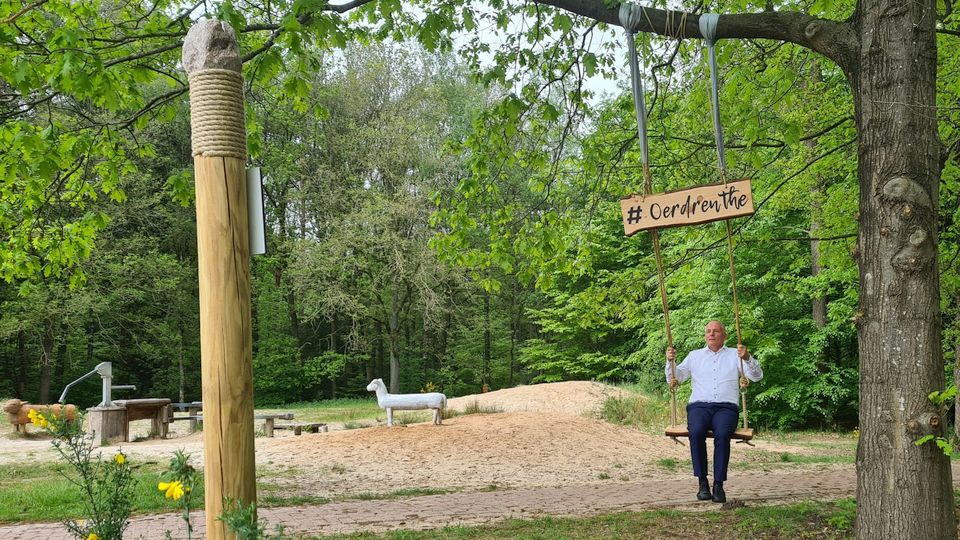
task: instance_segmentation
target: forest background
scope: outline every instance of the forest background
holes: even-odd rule
[[[364,395],[368,380],[381,376],[402,393],[434,388],[453,396],[526,383],[575,379],[634,382],[662,392],[664,331],[649,235],[624,238],[618,199],[643,191],[634,113],[619,34],[592,21],[529,3],[503,4],[498,12],[461,6],[427,14],[386,1],[361,7],[348,14],[273,19],[273,13],[297,13],[296,4],[121,2],[43,2],[45,10],[0,6],[0,277],[0,395],[49,403],[65,385],[103,361],[113,362],[115,382],[137,385],[136,396],[200,399],[196,243],[186,78],[178,69],[179,41],[200,10],[230,21],[240,34],[247,88],[248,145],[253,164],[263,167],[269,253],[252,260],[255,400],[258,405]],[[730,177],[752,177],[757,214],[734,222],[738,284],[745,341],[764,366],[765,380],[751,387],[752,420],[768,427],[854,426],[857,420],[857,217],[856,140],[849,87],[840,70],[798,46],[757,40],[721,41],[721,107]],[[718,181],[706,72],[699,44],[639,36],[648,92],[651,160],[656,192]],[[674,334],[681,353],[702,346],[702,326],[715,317],[733,329],[731,293],[722,223],[666,230],[662,235]],[[952,381],[960,322],[957,306],[958,89],[956,37],[945,33],[940,44],[941,138],[948,149],[940,186],[940,261],[945,369]],[[71,391],[70,401],[88,407],[99,401],[99,387],[92,382]],[[614,95],[597,96],[585,82],[591,76],[623,81]],[[813,14],[843,12],[843,3],[804,2],[798,7]],[[456,42],[444,33],[452,27],[485,32]],[[524,26],[511,23],[511,14],[529,16]]]

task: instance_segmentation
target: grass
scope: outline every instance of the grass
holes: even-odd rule
[[[41,462],[28,465],[0,465],[0,523],[50,521],[58,521],[82,517],[83,508],[80,502],[78,488],[60,473],[62,465],[52,462]],[[162,467],[156,464],[148,464],[135,467],[133,495],[135,513],[148,513],[169,511],[175,509],[157,488]],[[198,494],[201,501],[202,491]],[[196,488],[202,490],[202,484]]]
[[[280,408],[262,408],[258,407],[257,411],[268,412],[294,412],[297,421],[332,423],[359,423],[366,421],[373,423],[378,416],[383,416],[384,412],[379,407],[375,399],[371,398],[343,398],[339,399],[310,402],[302,402],[285,405]]]
[[[458,491],[451,489],[417,488],[405,488],[394,492],[386,493],[360,493],[340,500],[385,500],[411,497],[446,494]]]
[[[12,523],[61,521],[84,517],[77,487],[61,474],[62,466],[56,462],[41,462],[30,465],[0,465],[0,524]],[[257,469],[258,501],[261,506],[286,506],[308,504],[323,504],[346,500],[376,500],[450,493],[455,489],[410,488],[388,493],[363,493],[352,496],[332,498],[290,493],[289,486],[273,482],[274,479],[294,479],[304,472],[294,467],[283,467],[265,466]],[[178,511],[173,503],[164,499],[163,494],[157,488],[161,473],[165,466],[157,463],[134,465],[134,487],[132,495],[134,514],[164,513]],[[197,487],[196,509],[203,509],[203,482],[201,474]],[[343,474],[346,470],[342,465],[334,464],[329,467],[329,475]]]
[[[601,418],[610,423],[644,429],[650,429],[653,425],[659,429],[668,424],[668,405],[661,400],[637,394],[622,396],[611,396],[604,401],[600,413]]]
[[[377,425],[378,419],[385,422],[385,413],[377,404],[376,400],[371,398],[346,398],[342,399],[295,403],[278,407],[269,407],[257,408],[257,412],[269,413],[284,412],[293,412],[297,421],[308,422],[339,423],[343,425],[343,429],[355,429]],[[445,409],[443,414],[444,418],[475,414],[490,414],[504,412],[501,408],[494,406],[482,406],[475,400],[462,411]],[[406,412],[395,411],[394,423],[398,425],[427,422],[432,420],[432,410]]]
[[[495,414],[504,412],[501,407],[493,405],[481,405],[477,399],[467,404],[462,411],[451,409],[444,409],[443,416],[445,418],[477,414]]]
[[[852,501],[839,501],[835,503],[805,502],[787,506],[742,508],[731,511],[686,512],[670,511],[651,511],[610,514],[585,518],[544,518],[533,520],[510,520],[493,525],[474,527],[457,526],[425,531],[396,531],[378,534],[368,533],[326,536],[321,538],[333,540],[410,540],[427,539],[450,540],[482,540],[505,539],[527,540],[582,539],[672,539],[676,538],[697,539],[840,539],[851,538],[854,507]]]
[[[677,459],[673,458],[664,458],[657,461],[656,464],[660,467],[666,470],[671,471],[675,471],[678,469],[679,463]]]

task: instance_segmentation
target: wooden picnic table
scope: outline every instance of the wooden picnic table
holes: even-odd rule
[[[144,399],[114,400],[112,405],[126,409],[126,414],[124,432],[124,441],[129,442],[129,422],[137,420],[148,419],[152,420],[150,436],[158,436],[166,439],[168,428],[166,411],[171,399],[161,398],[146,398]]]
[[[200,418],[199,416],[202,409],[202,401],[195,401],[193,402],[172,403],[168,406],[167,417],[167,423],[171,423],[175,421],[184,420],[188,420],[188,433],[194,433],[197,429],[197,423]],[[179,417],[175,416],[175,412],[186,412],[188,415]]]
[[[197,423],[203,421],[202,402],[191,402],[187,403],[171,403],[168,409],[167,422],[186,420],[190,421],[189,428],[190,433],[196,431]],[[280,413],[261,413],[253,415],[255,420],[264,420],[264,430],[267,437],[274,437],[275,423],[276,420],[294,420],[294,414],[290,412],[284,412]],[[187,411],[187,416],[175,416],[175,411]]]

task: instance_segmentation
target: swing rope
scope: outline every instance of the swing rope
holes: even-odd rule
[[[727,184],[726,165],[723,132],[720,117],[718,89],[719,85],[715,45],[716,41],[715,36],[719,15],[711,13],[700,15],[699,27],[708,51],[708,61],[711,83],[711,95],[712,113],[718,158],[718,163],[722,183]],[[735,322],[735,327],[738,345],[742,345],[742,336],[736,274],[734,259],[734,250],[732,238],[732,230],[729,218],[725,221],[728,260],[732,286],[732,294]],[[743,428],[748,430],[748,416],[746,396],[746,387],[750,384],[744,373],[743,359],[740,358],[740,373],[741,400],[743,415]]]
[[[637,114],[637,137],[640,141],[640,161],[643,166],[643,196],[653,195],[653,176],[650,171],[650,149],[647,143],[647,107],[643,99],[643,81],[640,77],[640,65],[637,59],[637,33],[635,29],[640,21],[640,17],[646,15],[641,6],[625,2],[620,5],[620,21],[626,34],[630,68],[630,80],[633,91],[633,107]],[[653,243],[653,254],[657,264],[657,281],[660,287],[660,302],[663,307],[663,320],[667,335],[667,347],[673,347],[673,333],[670,328],[670,308],[667,302],[666,278],[663,271],[663,257],[660,251],[660,231],[654,228],[650,233],[650,238]],[[670,416],[672,425],[677,424],[677,387],[670,385]],[[670,360],[670,374],[675,381],[677,377],[676,362]]]
[[[636,27],[644,13],[641,6],[624,2],[620,5],[619,18],[625,30],[631,75],[632,91],[636,113],[638,137],[641,149],[641,160],[644,179],[644,196],[652,195],[652,175],[649,164],[649,150],[647,136],[647,115],[636,47]],[[651,235],[658,275],[659,290],[663,311],[668,349],[673,346],[672,333],[669,316],[669,310],[665,285],[665,276],[658,229],[652,229]],[[671,385],[671,405],[672,425],[677,424],[676,386]],[[671,375],[676,380],[675,362],[671,359],[670,363]]]

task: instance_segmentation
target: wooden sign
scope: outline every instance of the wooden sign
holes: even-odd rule
[[[688,189],[646,196],[632,196],[621,200],[621,208],[625,234],[630,236],[642,230],[698,224],[753,214],[754,210],[750,179],[743,179],[732,182],[699,186]]]

